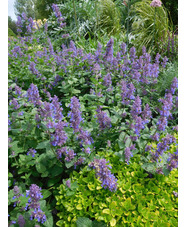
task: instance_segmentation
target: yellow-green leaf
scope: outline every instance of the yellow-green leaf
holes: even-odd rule
[[[99,190],[103,188],[101,186],[97,186],[96,189],[97,190]]]
[[[79,204],[75,207],[79,210],[82,210],[82,208],[81,204]]]
[[[103,213],[108,214],[110,214],[110,210],[109,209],[105,209],[104,208]]]
[[[116,219],[113,218],[110,222],[111,227],[112,226],[115,226],[116,224]]]
[[[95,186],[93,185],[88,184],[88,187],[91,191],[95,190]]]

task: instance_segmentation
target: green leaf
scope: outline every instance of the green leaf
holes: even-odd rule
[[[121,140],[122,141],[126,135],[126,133],[125,132],[121,132],[119,136],[119,140]]]
[[[95,219],[92,223],[92,227],[106,227],[106,224],[103,222],[99,222],[96,220]]]
[[[59,177],[56,178],[53,178],[48,180],[47,186],[50,187],[54,185],[62,179]]]
[[[72,80],[68,80],[68,82],[71,86],[74,82]]]
[[[132,141],[131,141],[130,137],[128,137],[125,143],[125,147],[129,147],[130,146]]]
[[[123,141],[119,140],[118,139],[118,144],[120,149],[126,148],[125,147],[125,143]]]
[[[53,219],[52,215],[48,217],[47,215],[46,222],[43,223],[44,226],[49,227],[53,226]]]
[[[146,163],[142,165],[142,168],[148,172],[152,173],[153,175],[156,171],[156,168],[154,163]]]
[[[82,210],[83,209],[81,204],[78,204],[76,207],[77,210]]]
[[[45,199],[49,197],[52,193],[48,190],[43,189],[42,191],[43,199]]]
[[[37,163],[36,166],[36,170],[40,173],[44,173],[46,171],[46,167],[42,164],[41,163]]]
[[[78,227],[92,227],[92,222],[89,218],[83,217],[79,217],[76,222],[77,226]]]
[[[53,167],[49,169],[49,170],[51,177],[55,177],[59,175],[61,175],[61,174],[63,171],[63,167],[62,166],[54,165]]]
[[[46,148],[47,150],[51,148],[50,142],[51,141],[47,140],[45,141],[44,141],[38,144],[36,148],[37,149],[42,149]]]
[[[120,158],[119,161],[124,162],[125,159],[123,150],[122,150],[118,152],[113,153],[115,154],[114,155],[118,156]]]
[[[41,210],[44,210],[46,207],[46,200],[42,200],[41,202],[40,200],[40,206]]]
[[[165,176],[168,176],[170,172],[170,170],[166,168],[163,168],[163,172]]]
[[[97,96],[95,95],[86,94],[85,96],[84,94],[84,98],[83,96],[84,100],[90,100],[90,101],[98,99],[97,98]]]
[[[81,91],[77,89],[72,89],[72,93],[75,94],[81,93]]]
[[[72,161],[70,162],[65,162],[65,166],[68,168],[72,167],[74,164],[74,162]]]

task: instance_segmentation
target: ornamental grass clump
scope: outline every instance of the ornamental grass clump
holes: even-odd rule
[[[157,52],[155,51],[159,52],[157,43],[158,45],[159,39],[160,41],[163,36],[165,39],[168,37],[168,32],[173,29],[172,28],[168,18],[168,13],[166,9],[161,3],[161,1],[157,0],[152,1],[148,0],[142,0],[144,1],[139,1],[133,4],[131,10],[134,15],[132,26],[132,30],[131,34],[135,36],[135,38],[133,41],[133,46],[134,44],[137,48],[137,54],[141,53],[142,47],[144,46],[146,47],[148,52],[154,55]]]

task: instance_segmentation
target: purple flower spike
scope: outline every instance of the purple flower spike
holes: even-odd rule
[[[137,149],[135,147],[135,145],[131,145],[130,147],[125,148],[124,155],[125,153],[125,160],[129,166],[129,161],[131,157],[133,157],[132,149],[133,150]]]
[[[108,42],[106,48],[106,52],[104,57],[106,61],[112,61],[113,59],[113,48],[114,40],[111,38]]]
[[[43,211],[39,208],[38,209],[34,209],[34,212],[33,210],[30,218],[30,220],[37,219],[37,221],[42,223],[42,224],[46,221],[46,217]]]
[[[26,205],[30,208],[28,209],[36,209],[40,208],[40,204],[39,202],[42,197],[43,197],[41,193],[41,188],[35,184],[32,184],[29,189],[31,189],[26,191],[26,196],[29,197],[28,204]]]
[[[25,220],[23,216],[21,215],[19,215],[18,220],[19,227],[24,227],[25,225]]]
[[[79,130],[79,126],[81,121],[83,120],[81,116],[80,105],[78,98],[77,99],[74,95],[71,99],[71,101],[70,106],[71,110],[69,114],[70,118],[71,116],[70,123],[71,121],[71,126],[74,130],[74,132],[78,132]]]
[[[103,130],[106,128],[112,127],[111,126],[111,120],[108,116],[107,113],[101,110],[101,107],[100,107],[96,110],[97,112],[96,117],[97,117],[99,124],[100,129]]]
[[[134,101],[133,106],[132,104],[131,114],[133,118],[137,117],[135,116],[141,113],[141,100],[139,96],[137,96]]]
[[[172,94],[174,94],[176,89],[178,88],[178,80],[175,76],[174,78],[171,85],[171,89],[170,90]]]
[[[27,91],[27,95],[26,95],[28,99],[28,101],[34,104],[34,106],[39,105],[41,105],[41,98],[39,94],[39,91],[36,85],[32,84],[31,84],[29,89]]]
[[[100,159],[100,160],[95,158],[93,162],[90,163],[89,167],[93,167],[94,170],[95,168],[96,174],[96,175],[102,183],[102,185],[100,185],[106,189],[107,188],[111,191],[116,191],[117,189],[117,180],[113,174],[111,174],[111,170],[110,172],[111,166],[107,165],[108,162],[104,159]]]

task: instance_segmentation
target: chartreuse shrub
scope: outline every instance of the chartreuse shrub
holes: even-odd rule
[[[59,194],[56,196],[59,221],[57,222],[57,226],[81,226],[94,226],[153,226],[177,226],[178,208],[177,201],[178,203],[177,195],[176,193],[178,184],[177,179],[178,174],[177,169],[172,170],[168,177],[161,175],[155,175],[154,178],[149,178],[147,173],[139,166],[140,155],[136,155],[132,165],[129,166],[123,163],[119,162],[119,158],[110,151],[105,151],[98,154],[102,156],[105,155],[105,158],[110,161],[113,167],[112,171],[118,180],[118,188],[116,192],[112,192],[101,187],[101,183],[95,176],[95,172],[86,167],[82,169],[79,173],[73,171],[69,179],[63,181],[59,188]]]

